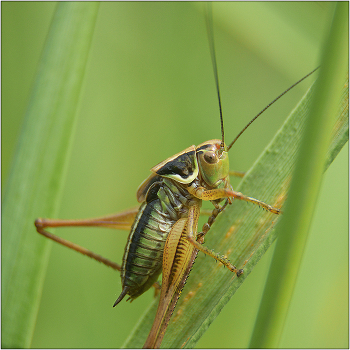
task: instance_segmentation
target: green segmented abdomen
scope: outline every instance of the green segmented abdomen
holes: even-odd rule
[[[175,221],[169,219],[168,215],[163,214],[160,200],[156,199],[148,203],[143,203],[140,208],[130,233],[124,254],[121,273],[123,288],[129,286],[128,294],[133,299],[140,295],[155,283],[162,269],[162,261],[164,245],[168,235]]]

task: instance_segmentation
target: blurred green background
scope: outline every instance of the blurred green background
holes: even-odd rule
[[[101,3],[83,88],[77,128],[59,218],[95,217],[119,211],[137,204],[135,195],[138,185],[147,177],[152,166],[187,147],[212,138],[220,138],[218,106],[202,7],[199,3],[105,2]],[[215,42],[225,123],[226,142],[230,142],[249,120],[286,88],[317,66],[319,53],[333,10],[333,4],[326,2],[299,2],[243,3],[214,3]],[[332,347],[348,347],[348,151],[346,146],[327,172],[300,274],[281,343],[283,348]],[[117,348],[121,346],[153,297],[153,292],[149,291],[132,303],[122,303],[114,310],[112,306],[121,289],[118,273],[65,248],[53,245],[32,345],[37,348]],[[5,1],[2,6],[2,185],[5,185],[39,58],[56,4],[52,2],[17,3]],[[198,347],[247,347],[262,293],[273,246],[198,343]],[[231,151],[231,169],[245,171],[249,168],[312,82],[312,78],[291,91],[248,129]],[[55,231],[60,235],[120,263],[128,232],[108,230],[75,228]]]

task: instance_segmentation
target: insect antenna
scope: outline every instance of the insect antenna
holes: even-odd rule
[[[219,84],[217,65],[215,51],[214,38],[213,25],[212,2],[208,2],[207,5],[206,16],[207,35],[208,35],[209,46],[213,68],[215,80],[218,99],[220,115],[221,127],[222,142],[221,143],[221,150],[223,151],[225,147],[224,144],[224,126],[222,113],[222,109],[220,93]]]
[[[227,150],[228,151],[237,140],[248,127],[265,111],[280,98],[290,90],[305,79],[315,72],[319,67],[319,66],[306,75],[298,81],[292,85],[287,89],[271,102],[253,118],[241,131],[231,143],[228,147]]]

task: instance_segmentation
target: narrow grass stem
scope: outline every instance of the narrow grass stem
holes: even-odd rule
[[[307,121],[286,205],[285,212],[278,227],[277,235],[278,239],[255,326],[250,345],[251,348],[278,348],[282,334],[288,309],[291,301],[310,227],[322,179],[327,150],[329,146],[332,129],[346,70],[347,56],[347,3],[338,3],[336,8],[330,33],[324,47],[321,59],[321,67],[310,109],[310,115]]]

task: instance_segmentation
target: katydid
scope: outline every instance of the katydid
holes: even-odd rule
[[[229,178],[230,174],[228,152],[241,134],[259,115],[288,91],[315,71],[308,74],[281,94],[249,122],[233,141],[227,147],[224,138],[224,129],[213,35],[211,13],[208,14],[208,33],[219,103],[221,127],[221,139],[208,140],[197,146],[193,145],[165,160],[152,168],[150,176],[142,183],[137,191],[137,196],[140,206],[114,215],[99,218],[79,220],[37,219],[35,223],[38,232],[46,237],[75,250],[121,272],[122,290],[113,307],[126,297],[132,301],[146,291],[153,285],[157,288],[157,279],[163,270],[163,281],[160,302],[154,326],[144,347],[159,347],[178,297],[185,282],[196,255],[199,250],[219,261],[238,276],[243,273],[226,258],[217,254],[201,244],[203,236],[208,232],[217,215],[234,199],[238,199],[256,204],[272,213],[279,214],[281,210],[263,202],[233,190]],[[130,230],[121,266],[84,248],[50,233],[46,227],[91,226]],[[200,233],[196,232],[201,205],[203,200],[211,201],[214,207],[212,214]]]

